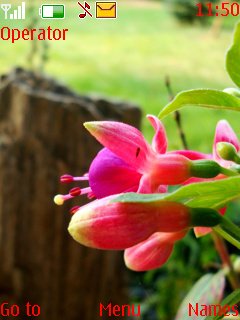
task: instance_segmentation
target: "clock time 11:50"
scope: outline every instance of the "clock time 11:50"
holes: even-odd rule
[[[229,2],[223,2],[219,5],[214,5],[214,4],[210,2],[205,4],[201,3],[196,4],[196,5],[198,8],[198,10],[196,16],[202,17],[203,16],[229,16],[227,15],[238,16],[240,13],[240,4],[236,2],[231,3]],[[207,8],[207,12],[206,10]]]

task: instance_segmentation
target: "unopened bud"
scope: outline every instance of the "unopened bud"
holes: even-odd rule
[[[240,158],[238,154],[237,155],[237,151],[233,144],[226,142],[221,142],[217,144],[217,150],[218,154],[222,159],[232,161],[236,163],[240,164]]]
[[[119,250],[125,249],[133,246],[145,240],[155,232],[180,232],[196,226],[203,226],[212,227],[216,225],[221,221],[221,217],[218,212],[212,209],[190,208],[180,203],[165,201],[153,201],[145,203],[139,202],[132,202],[128,203],[118,202],[114,202],[116,195],[94,201],[80,208],[73,216],[68,229],[73,238],[80,243],[87,246],[100,249]]]

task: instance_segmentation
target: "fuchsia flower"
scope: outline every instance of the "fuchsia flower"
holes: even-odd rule
[[[192,176],[198,177],[199,175],[207,178],[215,176],[219,173],[219,168],[215,162],[209,163],[200,163],[195,159],[207,159],[209,156],[193,151],[184,151],[177,153],[166,153],[167,147],[167,140],[165,130],[160,121],[156,117],[148,115],[148,119],[156,131],[151,146],[147,142],[140,131],[129,125],[115,121],[89,122],[84,124],[89,131],[105,148],[101,150],[91,164],[89,171],[89,179],[90,193],[94,194],[96,198],[101,198],[116,193],[133,191],[140,193],[147,193],[166,192],[166,185],[176,185],[182,183]]]
[[[160,232],[172,233],[186,230],[197,225],[214,226],[220,222],[220,216],[214,209],[190,208],[180,203],[167,201],[153,201],[145,203],[141,202],[118,202],[116,196],[110,196],[99,200],[96,200],[80,208],[73,216],[69,225],[69,231],[73,238],[80,243],[87,246],[100,249],[121,250],[131,247],[149,238],[153,233]],[[173,236],[171,241],[176,240],[176,236]]]
[[[89,180],[89,187],[81,189],[73,187],[67,195],[59,195],[55,197],[55,202],[60,205],[66,200],[82,194],[86,194],[90,197],[102,198],[113,194],[127,192],[150,193],[159,193],[166,192],[168,185],[176,185],[182,183],[191,177],[202,177],[209,178],[217,176],[221,172],[219,165],[215,162],[206,160],[210,156],[194,151],[190,151],[166,152],[167,148],[167,140],[165,130],[160,121],[154,116],[149,115],[148,118],[155,130],[155,134],[152,141],[152,145],[150,146],[139,130],[129,125],[120,122],[108,121],[89,122],[84,124],[85,126],[96,139],[105,146],[97,155],[90,166],[88,174],[82,177],[73,177],[69,175],[65,175],[61,177],[61,181],[68,182],[85,180]]]
[[[82,207],[76,207],[72,209],[73,216],[69,226],[69,231],[75,240],[87,246],[102,249],[114,249],[118,250],[125,249],[125,261],[127,266],[135,271],[147,270],[161,266],[170,256],[176,241],[182,238],[190,227],[199,226],[214,226],[216,221],[211,224],[211,209],[207,210],[209,214],[207,223],[201,220],[193,222],[194,212],[198,212],[197,217],[202,209],[190,209],[181,204],[169,202],[153,203],[122,203],[112,202],[114,195],[127,192],[150,193],[166,192],[168,185],[198,182],[202,179],[192,177],[200,177],[207,178],[220,177],[221,167],[216,162],[208,159],[214,159],[222,165],[229,165],[229,161],[222,160],[217,153],[216,146],[218,142],[225,141],[232,143],[239,150],[238,140],[227,123],[223,121],[218,124],[215,138],[213,156],[193,151],[180,150],[172,152],[167,152],[167,140],[164,128],[160,121],[155,116],[147,116],[154,129],[155,133],[151,147],[138,129],[126,124],[112,121],[92,122],[85,123],[85,126],[96,139],[105,147],[97,155],[91,164],[88,174],[81,177],[74,177],[70,175],[61,176],[61,182],[89,181],[89,187],[83,188],[75,187],[66,195],[57,195],[54,200],[58,204],[62,204],[66,200],[82,194],[87,194],[89,198],[95,197],[100,199]],[[204,234],[208,233],[212,229],[199,227],[194,232]],[[222,134],[224,129],[228,135]]]
[[[166,190],[165,185],[173,185],[182,183],[192,175],[192,162],[185,156],[177,154],[166,154],[167,146],[167,140],[164,128],[159,120],[153,116],[147,116],[155,130],[155,135],[152,142],[152,146],[149,145],[140,131],[133,127],[124,123],[109,121],[85,123],[85,126],[94,137],[117,157],[129,166],[134,172],[138,174],[137,178],[131,185],[136,187],[135,181],[139,179],[137,193],[154,193]],[[97,156],[94,164],[100,169],[103,165],[101,156]],[[115,174],[116,167],[112,166],[113,172],[107,171],[109,181]],[[100,186],[100,180],[93,185],[93,192],[97,197],[98,191],[96,185]],[[126,174],[126,178],[128,181],[132,179]],[[103,183],[100,188],[104,188]],[[107,189],[106,196],[109,191]],[[122,192],[126,192],[124,189]]]

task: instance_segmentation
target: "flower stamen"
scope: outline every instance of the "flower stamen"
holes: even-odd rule
[[[81,188],[77,187],[73,188],[69,191],[69,194],[73,197],[74,197],[78,196],[82,194],[82,192]]]
[[[65,201],[76,197],[82,195],[86,194],[88,198],[91,199],[95,197],[90,187],[81,188],[79,187],[75,187],[71,189],[70,189],[69,193],[64,195],[65,194],[59,194],[54,197],[54,200],[55,204],[59,205],[63,205]],[[70,183],[76,181],[88,181],[89,177],[88,173],[87,173],[80,177],[75,177],[71,175],[67,174],[65,174],[60,177],[60,181],[63,183]],[[74,206],[70,211],[71,214],[73,214],[81,207],[77,206]]]
[[[79,177],[75,177],[71,175],[67,174],[65,174],[60,177],[60,182],[65,183],[70,183],[76,181],[86,181],[90,178],[88,178],[88,174],[84,174],[83,176]]]
[[[72,214],[72,215],[76,213],[80,208],[80,206],[75,206],[70,209],[70,214]]]

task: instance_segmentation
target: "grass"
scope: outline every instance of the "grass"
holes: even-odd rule
[[[214,37],[209,27],[203,28],[199,26],[180,26],[169,13],[166,7],[157,2],[118,2],[118,18],[114,20],[104,20],[87,18],[83,20],[78,19],[79,10],[75,1],[67,1],[67,19],[51,23],[52,27],[69,28],[69,33],[66,41],[50,42],[49,57],[45,68],[45,72],[55,77],[80,93],[89,94],[97,94],[130,101],[140,106],[145,113],[158,114],[159,110],[168,102],[164,79],[166,75],[170,76],[174,92],[176,93],[182,90],[203,87],[222,89],[233,85],[226,72],[224,66],[225,52],[231,42],[232,35],[230,29],[222,30],[219,37]],[[216,121],[222,118],[227,118],[239,134],[238,121],[234,112],[213,111],[190,108],[186,108],[182,112],[183,124],[190,147],[210,152]],[[0,52],[0,72],[6,72],[14,65],[28,66],[29,54],[32,43],[27,41],[19,41],[15,44],[10,44],[5,41],[1,41]],[[170,143],[170,148],[179,148],[181,145],[173,119],[170,115],[164,122],[168,132]],[[143,129],[148,139],[153,135],[149,125],[143,120]],[[39,21],[39,26],[49,26],[49,21]],[[237,18],[233,18],[231,24],[237,23]],[[42,51],[42,45],[38,44],[39,50]]]

